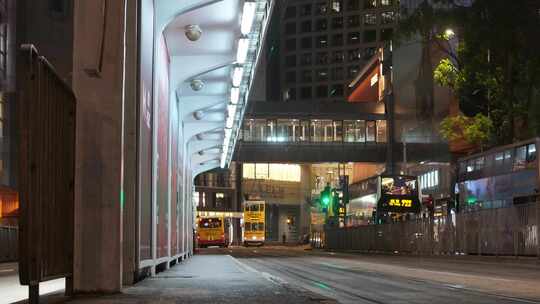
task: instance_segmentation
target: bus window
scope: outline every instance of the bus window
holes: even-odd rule
[[[474,160],[468,160],[467,165],[467,170],[465,171],[469,172],[473,172],[474,170]]]
[[[524,169],[525,167],[526,160],[527,154],[527,146],[521,146],[516,148],[516,152],[515,154],[514,161],[513,170],[517,170]]]
[[[512,163],[512,151],[510,150],[506,150],[504,153],[504,161],[505,165],[508,165]]]
[[[483,156],[478,158],[477,158],[475,162],[475,170],[482,170],[484,168],[485,160]]]
[[[460,162],[460,171],[459,169],[460,174],[465,174],[467,172],[467,168],[466,163],[467,162],[464,161]]]
[[[494,159],[495,157],[495,166],[497,167],[502,165],[503,164],[504,156],[502,152],[498,153],[496,153]]]
[[[486,168],[490,168],[492,167],[494,163],[493,160],[494,156],[492,154],[485,156],[485,166]]]
[[[534,144],[529,144],[527,150],[527,162],[532,162],[536,161],[536,145]]]
[[[200,227],[203,228],[219,228],[222,226],[222,222],[221,219],[217,218],[204,218],[200,220]]]

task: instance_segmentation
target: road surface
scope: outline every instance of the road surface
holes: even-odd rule
[[[489,259],[469,259],[465,257],[459,259],[437,258],[424,258],[401,256],[379,256],[343,254],[328,252],[315,252],[293,248],[262,248],[207,249],[201,254],[230,254],[242,263],[278,284],[291,286],[312,292],[324,297],[336,300],[340,303],[435,303],[439,304],[456,303],[540,303],[540,267],[535,261],[511,262]]]
[[[269,304],[332,304],[339,303],[372,304],[424,303],[447,304],[467,303],[472,304],[496,303],[507,304],[540,304],[540,265],[537,259],[504,259],[468,257],[423,257],[388,255],[365,255],[306,250],[302,247],[265,246],[258,248],[211,248],[200,250],[198,254],[182,263],[125,289],[120,294],[76,297],[67,301],[76,304],[178,303]],[[25,296],[26,289],[18,285],[14,269],[7,267],[0,275],[0,303],[9,303],[9,298]],[[61,292],[47,296],[48,303],[63,303]]]

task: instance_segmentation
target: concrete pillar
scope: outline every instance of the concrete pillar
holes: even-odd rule
[[[121,203],[122,183],[123,88],[124,74],[124,45],[125,1],[85,0],[74,1],[74,42],[73,87],[78,100],[77,117],[76,195],[75,206],[74,292],[93,292],[110,293],[120,291],[122,284],[122,207]]]
[[[135,282],[138,270],[139,254],[139,235],[138,231],[139,219],[139,207],[137,198],[138,184],[138,159],[137,155],[138,147],[137,133],[138,123],[138,110],[140,106],[140,102],[137,95],[138,83],[138,47],[139,43],[138,38],[138,0],[126,0],[126,40],[125,63],[124,100],[123,149],[123,174],[122,178],[123,192],[121,196],[121,202],[123,209],[122,235],[123,239],[123,271],[122,276],[124,285],[130,285]]]

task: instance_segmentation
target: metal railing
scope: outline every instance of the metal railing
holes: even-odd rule
[[[18,228],[9,226],[0,226],[0,262],[12,262],[17,261],[18,257]]]
[[[19,193],[20,197],[19,240],[19,273],[21,284],[29,285],[30,303],[37,303],[39,298],[39,282],[66,277],[66,292],[70,294],[72,287],[74,235],[74,186],[75,164],[75,132],[76,98],[70,87],[62,81],[50,63],[40,55],[33,45],[23,45],[20,50],[17,70],[18,112],[20,134],[19,151]]]
[[[352,250],[370,252],[394,252],[427,255],[461,254],[486,255],[525,256],[540,256],[540,202],[528,204],[518,205],[509,208],[489,209],[457,214],[449,217],[435,219],[427,218],[386,224],[336,229],[327,229],[324,236],[319,237],[324,243],[325,248],[335,250]],[[313,244],[320,247],[320,244]]]

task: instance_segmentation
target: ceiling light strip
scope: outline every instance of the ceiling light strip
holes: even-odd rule
[[[260,57],[262,41],[269,21],[267,17],[273,6],[273,1],[269,4],[267,0],[257,0],[255,1],[245,1],[242,13],[240,29],[242,36],[238,41],[237,57],[236,57],[238,66],[235,67],[231,76],[232,87],[230,93],[230,103],[227,109],[226,125],[220,164],[223,169],[230,163],[236,142],[240,132],[241,124],[245,111],[249,95],[253,81],[256,67]]]

